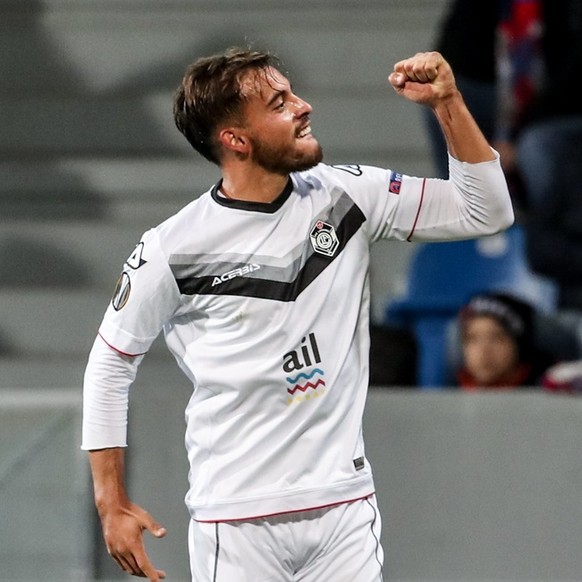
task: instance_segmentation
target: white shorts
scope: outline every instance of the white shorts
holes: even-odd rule
[[[375,496],[364,499],[316,510],[285,514],[249,520],[208,523],[191,520],[189,530],[189,542],[190,562],[193,582],[382,582],[383,550],[380,542],[381,522]]]

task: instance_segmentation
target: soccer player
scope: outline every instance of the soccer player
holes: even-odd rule
[[[192,580],[221,582],[271,580],[279,582],[381,581],[383,554],[372,470],[364,452],[362,418],[368,386],[369,316],[369,246],[380,238],[421,241],[461,239],[495,233],[513,224],[513,211],[498,155],[489,145],[462,100],[449,65],[438,52],[420,53],[395,64],[388,83],[403,97],[432,108],[441,126],[451,155],[449,180],[415,178],[386,169],[361,165],[331,166],[322,162],[322,150],[310,127],[311,105],[294,93],[276,58],[267,53],[236,48],[195,62],[187,69],[174,101],[175,123],[195,150],[220,167],[222,179],[164,223],[146,232],[126,262],[90,353],[85,375],[82,449],[89,450],[95,497],[108,551],[124,571],[156,582],[166,575],[149,560],[143,546],[143,530],[161,538],[166,531],[151,515],[128,499],[123,479],[128,393],[144,354],[162,330],[171,353],[194,386],[186,412],[186,446],[191,472],[186,504],[190,514],[189,543]]]

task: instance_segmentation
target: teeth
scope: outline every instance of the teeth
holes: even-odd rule
[[[304,137],[307,135],[311,134],[311,127],[309,126],[305,128],[298,134],[299,139],[300,138]]]

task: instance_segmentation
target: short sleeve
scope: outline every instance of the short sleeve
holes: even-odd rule
[[[146,232],[139,243],[123,265],[123,269],[117,281],[111,301],[106,311],[98,333],[110,347],[121,353],[134,356],[146,353],[166,322],[172,317],[178,306],[180,295],[165,254],[162,250],[156,230]]]
[[[413,228],[421,201],[424,183],[422,179],[409,176],[387,169],[363,165],[351,165],[349,166],[332,166],[337,171],[336,175],[349,195],[363,212],[366,218],[368,232],[371,241],[386,238],[401,240],[406,240]]]

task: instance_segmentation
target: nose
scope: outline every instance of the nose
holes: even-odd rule
[[[311,113],[313,109],[309,103],[298,97],[295,97],[294,104],[297,110],[294,114],[296,118],[297,117],[301,117],[307,115]]]

